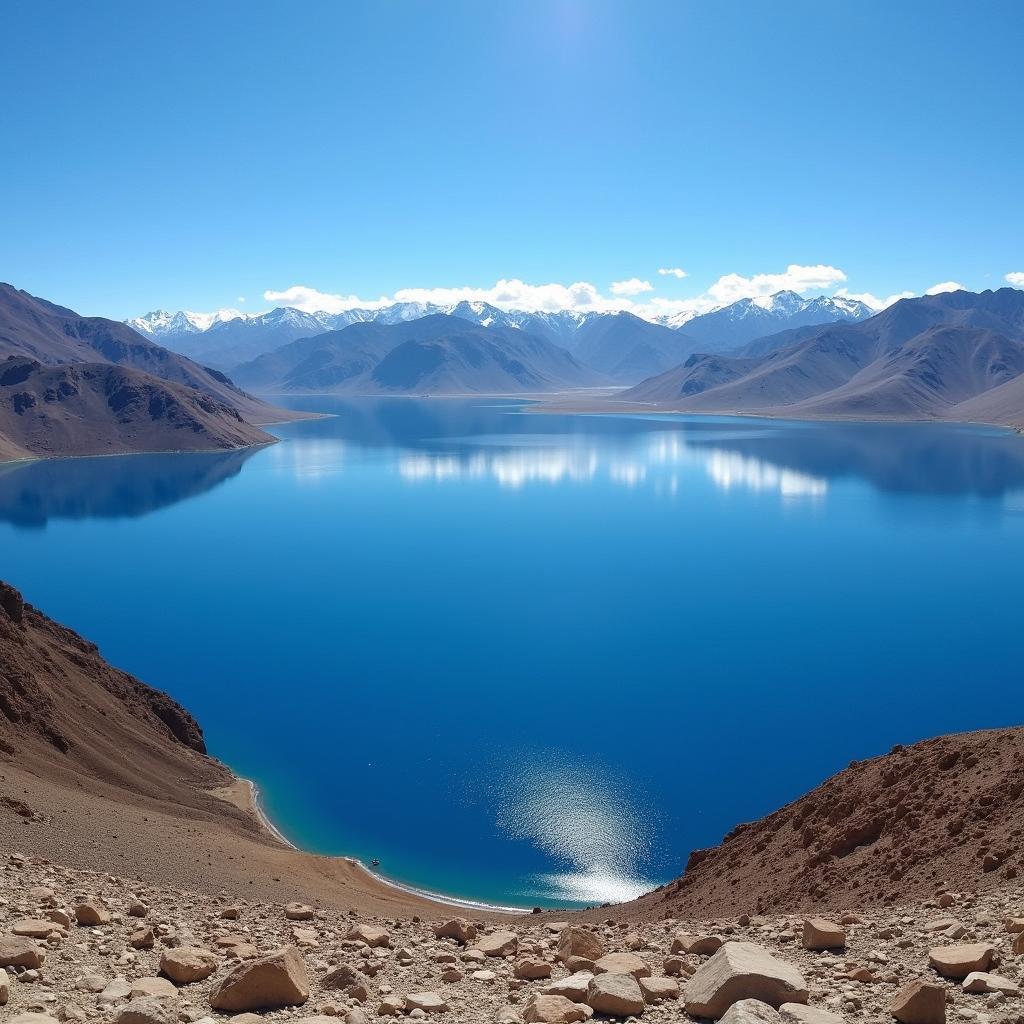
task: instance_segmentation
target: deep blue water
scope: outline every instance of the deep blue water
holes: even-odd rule
[[[275,429],[282,443],[255,452],[69,460],[0,468],[0,572],[43,609],[97,641],[108,659],[171,693],[197,714],[213,752],[260,785],[271,814],[291,839],[314,850],[380,858],[383,873],[425,888],[508,905],[597,902],[627,897],[679,873],[691,849],[716,841],[735,823],[770,811],[849,762],[939,732],[1022,721],[1021,582],[1024,565],[1024,438],[992,429],[929,425],[808,424],[721,418],[526,415],[515,402],[307,399],[296,403],[338,415]]]

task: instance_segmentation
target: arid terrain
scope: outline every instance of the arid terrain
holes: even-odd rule
[[[719,848],[693,853],[684,877],[631,904],[576,913],[507,914],[461,910],[404,893],[345,859],[312,856],[287,848],[262,826],[247,786],[206,753],[201,726],[176,702],[106,663],[95,646],[51,620],[5,585],[0,589],[0,834],[5,853],[0,878],[0,997],[16,1024],[95,1020],[131,1024],[163,1024],[256,1011],[284,1021],[339,1016],[354,1024],[382,1015],[499,1022],[575,1021],[595,1015],[617,1019],[834,1022],[969,1020],[1002,1024],[1024,1020],[1018,987],[1024,974],[1024,895],[1018,881],[1024,730],[1011,729],[939,738],[852,766],[800,800],[759,822],[736,828]]]

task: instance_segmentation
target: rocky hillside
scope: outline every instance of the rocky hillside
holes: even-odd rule
[[[13,356],[0,361],[0,459],[37,456],[114,454],[143,451],[201,451],[230,449],[274,441],[271,436],[246,422],[236,408],[194,388],[165,382],[149,374],[106,363],[82,363],[48,367],[28,358]]]
[[[966,891],[991,891],[1015,882],[1024,865],[1019,839],[1024,832],[1024,727],[944,736],[893,750],[880,758],[854,763],[803,797],[760,821],[737,826],[717,847],[692,852],[683,877],[638,901],[637,908],[651,914],[678,915],[702,912],[716,914],[885,905],[912,898],[926,898],[945,888]]]

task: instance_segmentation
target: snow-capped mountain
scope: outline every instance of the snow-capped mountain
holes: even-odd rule
[[[700,343],[709,352],[727,351],[760,337],[799,327],[838,322],[856,322],[872,316],[874,311],[858,300],[841,297],[820,296],[807,299],[792,291],[781,291],[769,296],[745,298],[685,321],[685,332]],[[678,327],[683,323],[667,325]]]
[[[567,310],[548,312],[505,310],[482,301],[463,301],[446,305],[417,302],[396,303],[378,308],[358,308],[336,313],[302,311],[289,306],[254,314],[227,309],[210,314],[157,311],[126,321],[128,325],[165,346],[218,369],[228,370],[295,340],[346,327],[352,323],[373,322],[391,326],[437,314],[453,315],[485,327],[516,328],[575,352],[581,342],[581,328],[616,314]],[[873,314],[865,304],[849,298],[824,296],[806,299],[789,290],[769,296],[741,300],[700,315],[686,312],[652,320],[660,326],[682,331],[705,351],[725,351],[760,337],[796,327],[840,321],[855,322]]]

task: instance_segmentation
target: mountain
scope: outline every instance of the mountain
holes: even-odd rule
[[[619,383],[635,383],[675,365],[694,351],[696,343],[692,337],[677,330],[643,320],[627,312],[590,317],[580,325],[576,333],[572,350],[579,359]]]
[[[236,409],[196,389],[163,381],[143,372],[107,363],[81,363],[47,366],[26,357],[12,356],[0,362],[0,458],[111,454],[144,451],[200,451],[229,449],[273,441],[272,437],[244,421]]]
[[[657,917],[680,917],[690,913],[722,917],[784,909],[791,914],[812,906],[839,910],[906,899],[927,899],[942,891],[971,892],[999,887],[1018,874],[1020,860],[1016,836],[1024,821],[1024,791],[1019,768],[1024,752],[1024,729],[1012,728],[939,737],[894,750],[872,760],[855,762],[811,792],[761,820],[736,826],[717,847],[691,852],[684,876],[639,900],[633,907]]]
[[[796,342],[761,355],[735,356],[696,353],[679,366],[620,394],[619,400],[700,412],[759,412],[795,415],[856,417],[978,419],[1015,425],[1024,424],[1023,386],[1018,382],[1024,371],[1024,291],[1006,288],[977,294],[960,292],[902,300],[863,323],[830,325],[805,335],[799,330]]]
[[[237,388],[227,376],[150,341],[123,323],[96,317],[83,317],[73,311],[33,296],[8,284],[0,283],[0,358],[12,355],[24,356],[46,365],[103,362],[143,371],[166,382],[194,388],[235,409],[250,423],[270,423],[292,415],[267,405]]]
[[[770,296],[743,299],[707,313],[684,320],[675,319],[674,328],[685,326],[686,333],[695,340],[700,351],[721,352],[746,344],[755,339],[800,327],[837,322],[858,322],[870,317],[873,311],[861,301],[840,297],[822,296],[806,299],[791,291],[780,291]]]
[[[506,326],[481,326],[448,314],[436,314],[393,324],[357,323],[340,330],[298,340],[237,369],[235,374],[244,385],[268,392],[399,394],[519,393],[547,392],[603,383],[604,379],[561,348],[540,337]]]

